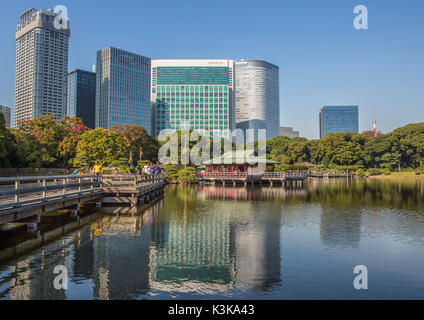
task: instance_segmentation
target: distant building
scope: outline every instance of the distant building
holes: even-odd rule
[[[243,130],[246,140],[250,141],[258,139],[257,134],[257,130],[262,129],[266,129],[266,139],[271,139],[279,134],[280,113],[279,98],[279,67],[265,61],[253,60],[242,60],[235,62],[236,95],[236,124],[237,128]],[[254,129],[256,135],[247,137],[248,129]]]
[[[76,69],[75,71],[68,73],[68,83],[67,106],[67,115],[71,117],[77,117],[81,118],[86,126],[90,128],[95,128],[95,99],[96,77],[95,73]]]
[[[156,137],[163,130],[191,129],[216,138],[229,137],[229,130],[235,129],[234,86],[234,62],[230,60],[152,60],[152,98],[153,115]]]
[[[11,125],[11,108],[10,108],[6,106],[0,105],[0,114],[1,112],[4,116],[6,124],[6,127],[10,127]]]
[[[68,40],[70,36],[70,28],[62,22],[61,29],[55,28],[54,22],[58,15],[51,10],[31,9],[21,15],[16,34],[16,64],[14,120],[15,125],[23,120],[28,120],[44,114],[53,114],[57,120],[63,117],[66,113],[67,78],[68,68]]]
[[[319,116],[320,134],[320,138],[325,137],[329,133],[342,133],[346,132],[359,133],[358,106],[324,106],[320,111]]]
[[[151,59],[140,55],[111,47],[108,47],[97,52],[96,79],[96,107],[95,126],[109,129],[114,125],[139,125],[145,128],[146,132],[151,134],[151,113],[150,90]]]
[[[293,138],[300,137],[300,132],[298,131],[294,131],[292,127],[280,127],[280,136],[284,136],[286,137]]]

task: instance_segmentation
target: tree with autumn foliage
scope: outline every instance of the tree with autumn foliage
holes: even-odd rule
[[[69,167],[73,165],[74,159],[76,155],[77,146],[81,135],[90,129],[84,125],[82,119],[74,117],[69,117],[65,116],[65,118],[59,120],[57,128],[59,140],[58,147],[58,154],[60,162],[62,167]]]

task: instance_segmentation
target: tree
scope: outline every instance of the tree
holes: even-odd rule
[[[43,115],[31,120],[22,121],[15,132],[17,153],[18,157],[18,165],[22,166],[39,167],[54,167],[57,159],[57,143],[58,139],[57,132],[56,123],[53,115]]]
[[[379,137],[383,136],[383,133],[381,131],[377,131],[375,134],[373,130],[369,130],[367,131],[363,131],[362,134],[363,135],[369,138],[372,138]]]
[[[2,168],[5,167],[9,167],[10,164],[9,159],[9,151],[7,146],[8,144],[8,130],[6,127],[6,122],[3,113],[0,113],[0,165]]]
[[[362,135],[354,133],[331,133],[322,138],[317,145],[313,158],[316,163],[324,164],[325,166],[334,165],[344,166],[349,165],[359,165],[363,163],[363,154],[365,143],[367,138]]]
[[[57,128],[58,148],[58,154],[60,163],[62,167],[72,166],[76,155],[76,150],[78,143],[80,135],[89,130],[89,128],[84,125],[81,118],[71,117],[65,116],[65,118],[59,120]]]
[[[132,156],[133,163],[136,163],[140,160],[148,160],[153,162],[157,161],[158,152],[159,148],[159,144],[157,140],[148,135],[144,128],[140,126],[136,125],[123,125],[125,126],[113,125],[112,130],[122,136],[125,142],[126,150],[126,155],[129,159],[131,154]]]
[[[126,153],[126,148],[124,139],[121,135],[114,131],[101,128],[97,128],[83,133],[80,137],[77,147],[77,153],[75,158],[74,165],[82,167],[91,167],[98,160],[105,165],[109,165],[114,161],[124,158]]]

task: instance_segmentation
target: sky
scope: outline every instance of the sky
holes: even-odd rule
[[[69,72],[77,68],[91,70],[91,66],[96,63],[96,52],[104,47],[112,46],[156,59],[241,59],[264,60],[279,66],[280,78],[280,124],[300,131],[301,136],[312,139],[319,138],[318,116],[320,108],[326,105],[359,105],[360,131],[372,129],[372,120],[377,120],[378,129],[386,133],[404,125],[424,121],[424,0],[290,0],[263,1],[216,0],[212,1],[176,0],[148,1],[140,0],[66,1],[22,0],[16,1],[0,0],[0,95],[0,104],[13,107],[16,49],[14,36],[20,15],[29,8],[53,9],[57,5],[65,5],[68,10],[71,32],[69,52]],[[365,5],[368,10],[368,30],[355,30],[353,23],[355,18],[354,9],[356,5]]]

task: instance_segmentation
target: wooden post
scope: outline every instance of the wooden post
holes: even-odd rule
[[[15,203],[18,204],[19,202],[19,196],[20,186],[20,182],[21,181],[17,180],[15,182]]]
[[[46,179],[43,179],[42,185],[43,187],[43,192],[42,197],[43,195],[43,201],[46,201]]]
[[[63,195],[66,195],[66,179],[67,178],[63,179],[63,187],[64,185],[63,191]]]

